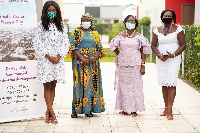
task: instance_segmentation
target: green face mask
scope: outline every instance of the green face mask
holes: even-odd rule
[[[56,12],[49,12],[48,11],[47,16],[49,19],[54,19],[56,15]]]

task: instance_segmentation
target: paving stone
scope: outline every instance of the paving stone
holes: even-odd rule
[[[134,133],[166,133],[170,132],[191,133],[196,133],[200,132],[200,111],[199,113],[200,105],[200,93],[195,90],[180,80],[178,78],[177,93],[174,104],[173,109],[174,120],[168,121],[166,116],[160,116],[163,110],[164,106],[162,95],[162,91],[161,86],[157,85],[156,69],[156,65],[152,63],[146,63],[146,73],[143,77],[144,87],[145,112],[138,112],[138,117],[133,117],[129,114],[124,116],[118,115],[119,111],[115,109],[116,90],[114,91],[115,63],[101,63],[102,77],[104,95],[105,103],[105,112],[99,113],[94,113],[94,117],[89,118],[82,114],[78,114],[78,118],[74,119],[71,118],[71,111],[72,91],[73,85],[72,76],[71,63],[65,63],[66,71],[67,76],[66,77],[67,84],[57,84],[55,101],[53,106],[58,120],[58,125],[46,124],[44,118],[35,119],[11,122],[0,124],[0,132],[7,132],[12,133],[19,132],[54,133]]]

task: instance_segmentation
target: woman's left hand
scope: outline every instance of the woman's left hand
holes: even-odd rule
[[[168,54],[167,58],[174,58],[174,54],[172,54],[168,51],[166,51]]]
[[[53,64],[57,64],[60,60],[61,56],[59,56],[61,55],[57,56],[53,62]]]
[[[96,58],[93,56],[89,58],[89,62],[91,63],[95,62]]]
[[[144,75],[145,73],[145,66],[143,65],[141,65],[141,75]]]

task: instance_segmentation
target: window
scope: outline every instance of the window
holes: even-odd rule
[[[119,20],[114,20],[114,23],[119,23]]]
[[[147,15],[145,16],[149,16],[149,11],[147,10],[145,14]]]
[[[155,7],[154,10],[154,16],[153,14],[154,21],[158,21],[158,15],[159,17],[158,11],[158,7]]]
[[[110,20],[105,20],[104,19],[105,23],[110,23]]]

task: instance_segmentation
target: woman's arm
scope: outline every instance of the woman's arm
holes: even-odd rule
[[[145,73],[145,64],[146,54],[143,53],[143,47],[141,47],[141,50],[140,48],[142,62],[141,63],[141,75],[144,75]]]
[[[114,51],[116,54],[117,55],[118,55],[120,51],[119,50],[117,47]]]
[[[165,59],[163,55],[160,55],[160,54],[157,48],[158,40],[158,39],[157,35],[153,33],[153,35],[151,45],[152,50],[156,55],[156,56],[162,60],[162,61],[166,61],[166,57]]]
[[[178,49],[173,53],[171,53],[167,51],[168,55],[168,58],[174,58],[174,57],[179,55],[185,50],[186,46],[186,44],[185,35],[183,31],[182,30],[179,34],[178,32],[177,38],[180,45]]]
[[[89,60],[87,59],[78,52],[78,50],[72,50],[73,55],[80,59],[83,64],[84,65],[85,65],[89,64]]]
[[[101,52],[100,51],[96,51],[94,56],[90,57],[89,61],[90,59],[90,63],[92,63],[100,56]]]

